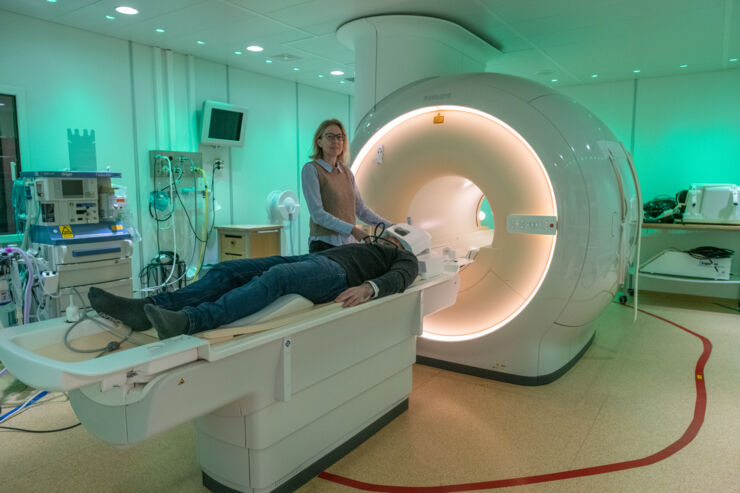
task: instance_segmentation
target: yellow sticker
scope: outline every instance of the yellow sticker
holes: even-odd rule
[[[702,379],[703,378],[702,375],[697,375],[697,379]]]
[[[122,231],[123,229],[123,228],[122,224],[113,224],[111,227],[112,231]]]
[[[74,238],[74,234],[73,233],[70,225],[61,225],[60,227],[60,231],[62,238]]]

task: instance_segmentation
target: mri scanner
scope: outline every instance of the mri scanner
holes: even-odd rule
[[[359,124],[353,143],[353,170],[365,201],[385,217],[405,219],[430,231],[435,249],[457,267],[416,283],[402,293],[343,310],[337,303],[306,308],[289,301],[271,308],[241,337],[221,330],[159,341],[145,334],[135,334],[120,350],[97,358],[68,351],[62,341],[70,325],[59,319],[0,330],[0,359],[15,376],[34,387],[67,392],[76,415],[91,434],[114,445],[133,444],[171,427],[195,419],[204,484],[214,491],[291,491],[342,456],[406,408],[411,387],[411,367],[416,360],[530,384],[546,383],[565,371],[587,347],[594,335],[590,323],[615,295],[636,242],[637,182],[627,153],[607,128],[583,107],[546,87],[515,77],[484,73],[424,79],[395,91],[374,107]],[[69,338],[75,347],[102,347],[121,338],[84,321]],[[481,211],[493,214],[493,228],[480,223]]]
[[[523,79],[499,74],[482,73],[429,78],[409,84],[385,97],[360,122],[353,143],[353,171],[363,198],[383,216],[398,220],[405,218],[432,233],[434,248],[456,252],[461,259],[460,288],[455,305],[426,318],[417,347],[420,362],[517,383],[534,385],[550,382],[566,371],[587,348],[595,332],[590,324],[616,294],[636,249],[640,206],[638,181],[628,153],[606,126],[583,106],[549,88]],[[493,228],[480,225],[487,202],[493,215]]]

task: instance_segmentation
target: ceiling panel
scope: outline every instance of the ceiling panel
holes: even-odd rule
[[[336,28],[350,20],[372,15],[405,13],[438,17],[456,22],[491,43],[503,53],[489,64],[491,69],[549,83],[555,77],[559,84],[590,82],[592,73],[599,73],[598,81],[634,78],[633,69],[640,68],[643,77],[740,67],[740,62],[729,62],[728,58],[740,56],[740,0],[378,0],[126,0],[141,12],[132,17],[113,12],[122,0],[58,0],[55,5],[42,0],[0,0],[0,8],[139,43],[158,46],[290,80],[317,81],[314,85],[351,93],[351,83],[339,87],[336,78],[318,77],[337,67],[352,75],[354,66],[354,52],[336,40]],[[267,64],[264,60],[285,53],[298,56],[300,60]],[[252,54],[244,49],[250,43],[266,47],[264,53]],[[105,19],[105,15],[116,15],[113,21]],[[156,28],[166,29],[164,33],[155,33]],[[197,40],[205,41],[206,45],[196,45]]]
[[[63,2],[51,3],[41,0],[29,1],[9,0],[0,0],[0,8],[20,14],[46,20],[52,20],[70,12],[75,11],[86,6],[97,3],[100,0],[68,0]]]

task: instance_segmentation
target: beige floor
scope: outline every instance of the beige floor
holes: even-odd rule
[[[663,449],[682,435],[692,419],[696,397],[693,372],[702,349],[701,340],[669,324],[642,314],[634,324],[631,309],[612,303],[598,319],[595,342],[575,367],[557,381],[541,387],[523,387],[457,374],[419,365],[414,368],[414,386],[409,410],[332,467],[327,472],[364,482],[382,485],[411,486],[455,485],[545,474],[642,458]],[[707,337],[714,346],[704,374],[707,391],[706,419],[696,438],[676,454],[653,465],[599,475],[498,489],[494,491],[544,492],[740,492],[740,313],[698,297],[643,296],[641,307]],[[120,450],[99,442],[80,427],[69,431],[45,435],[0,431],[0,492],[202,492],[192,425],[184,425],[139,445]],[[77,422],[63,396],[32,409],[5,424],[18,427],[53,428]],[[304,493],[360,491],[316,477],[298,491]]]

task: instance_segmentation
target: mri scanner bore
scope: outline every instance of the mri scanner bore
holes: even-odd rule
[[[460,291],[455,305],[424,319],[424,332],[417,344],[418,361],[527,385],[551,382],[570,367],[587,348],[593,336],[592,321],[615,296],[636,247],[638,230],[638,181],[628,153],[606,126],[583,106],[549,88],[524,79],[498,74],[483,73],[424,79],[401,88],[377,104],[358,125],[351,154],[356,157],[352,165],[361,194],[385,217],[407,217],[433,235],[433,247],[456,252],[462,264]],[[480,216],[489,203],[493,229],[481,223]]]

